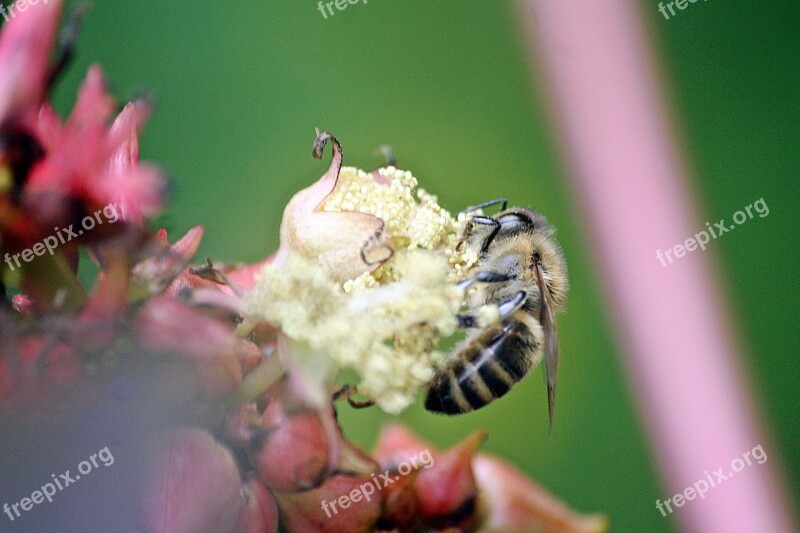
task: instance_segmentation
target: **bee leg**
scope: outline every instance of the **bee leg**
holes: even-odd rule
[[[510,279],[508,275],[496,272],[483,271],[477,273],[474,277],[463,280],[457,284],[458,287],[463,288],[467,288],[476,282],[485,282],[487,283],[508,281]]]
[[[522,305],[525,300],[527,295],[525,291],[519,291],[515,296],[499,305],[498,308],[499,314],[501,319],[508,316],[519,309]]]
[[[477,215],[470,219],[470,223],[493,226],[490,234],[486,238],[481,248],[481,253],[485,253],[488,249],[489,246],[501,229],[501,223],[494,219],[486,216]]]
[[[467,213],[495,205],[502,204],[501,210],[505,210],[507,207],[507,198],[503,197],[476,205],[468,207],[457,214],[463,214]]]
[[[498,306],[499,316],[501,320],[505,318],[520,308],[526,297],[526,291],[520,291],[515,296]],[[479,327],[477,315],[467,314],[458,314],[457,317],[460,328],[475,328]]]
[[[344,384],[332,394],[332,401],[336,401],[344,397],[350,406],[357,409],[366,408],[374,405],[374,401],[370,400],[362,400],[364,401],[353,400],[351,396],[352,395],[357,393],[357,388],[348,384]]]

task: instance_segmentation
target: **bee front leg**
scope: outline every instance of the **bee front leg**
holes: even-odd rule
[[[508,281],[511,278],[507,275],[502,273],[487,271],[482,271],[470,278],[463,280],[457,284],[458,287],[465,289],[477,282],[491,283]]]
[[[336,401],[344,397],[349,405],[354,408],[358,409],[370,407],[374,405],[374,400],[364,400],[360,401],[352,399],[352,395],[357,393],[357,388],[348,384],[344,384],[332,394],[332,401]]]
[[[499,232],[502,226],[498,221],[492,218],[478,215],[469,220],[471,224],[478,224],[492,226],[491,232],[484,241],[480,251],[481,253],[485,253],[488,249],[491,243]]]

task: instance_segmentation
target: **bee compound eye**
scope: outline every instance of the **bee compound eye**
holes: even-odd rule
[[[510,226],[514,226],[519,224],[523,224],[530,223],[530,219],[519,214],[513,213],[509,213],[511,214],[506,214],[498,218],[497,220],[503,227]]]

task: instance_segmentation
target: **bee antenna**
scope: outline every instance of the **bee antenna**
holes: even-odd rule
[[[554,419],[555,399],[555,384],[548,383],[547,386],[548,397],[549,427],[548,438],[552,438],[553,424]]]
[[[385,144],[378,147],[376,151],[378,155],[380,155],[384,157],[386,161],[385,166],[392,166],[397,167],[397,161],[393,150],[390,145]]]

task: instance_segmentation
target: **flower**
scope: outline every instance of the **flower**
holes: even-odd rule
[[[440,339],[456,332],[456,316],[464,300],[464,291],[452,283],[477,260],[472,250],[458,251],[457,243],[464,217],[456,219],[438,205],[435,197],[417,188],[417,180],[411,173],[388,166],[371,173],[342,165],[341,144],[327,132],[318,132],[312,153],[319,158],[326,142],[331,139],[334,155],[330,167],[318,182],[298,193],[287,205],[281,227],[281,247],[275,259],[256,276],[254,290],[248,295],[249,311],[280,327],[293,349],[280,352],[288,368],[296,368],[295,376],[306,376],[304,390],[328,391],[339,368],[354,368],[361,378],[358,389],[388,413],[398,413],[412,404],[419,389],[432,379],[434,366],[444,355],[435,350]],[[318,405],[322,402],[321,393],[308,400]]]

